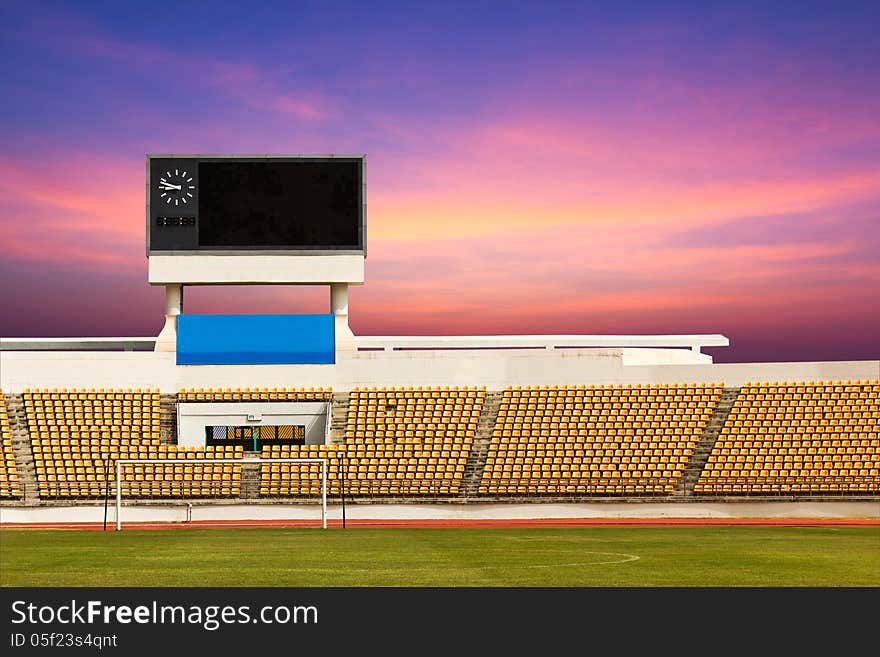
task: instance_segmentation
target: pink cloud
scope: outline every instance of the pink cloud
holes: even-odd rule
[[[324,118],[326,113],[322,106],[322,101],[313,95],[312,98],[297,97],[293,95],[280,95],[271,101],[271,106],[275,109],[298,119],[312,120]]]
[[[291,70],[284,68],[271,69],[246,62],[228,60],[186,51],[164,49],[148,42],[124,41],[104,34],[94,25],[80,23],[77,30],[61,30],[51,47],[105,61],[115,62],[143,74],[154,74],[157,67],[172,67],[178,74],[240,103],[242,107],[264,111],[276,112],[284,116],[304,121],[313,121],[325,118],[329,114],[330,100],[316,89],[305,87],[292,80]]]
[[[0,222],[0,237],[4,244],[6,257],[33,261],[50,260],[57,262],[64,260],[82,267],[100,263],[132,268],[133,245],[144,239],[144,207],[143,178],[133,173],[131,168],[118,160],[94,156],[69,154],[60,164],[24,159],[0,158],[0,201],[3,205],[4,220]]]

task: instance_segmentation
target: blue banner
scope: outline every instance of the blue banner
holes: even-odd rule
[[[335,337],[334,314],[308,315],[191,315],[183,314],[178,317],[177,336],[177,365],[273,364],[335,364]]]

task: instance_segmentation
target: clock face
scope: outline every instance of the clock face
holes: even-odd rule
[[[186,170],[179,168],[167,169],[160,177],[158,184],[158,188],[160,192],[160,199],[164,201],[166,205],[181,207],[193,202],[196,187],[193,174]]]

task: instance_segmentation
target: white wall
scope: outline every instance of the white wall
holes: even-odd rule
[[[301,425],[305,426],[307,444],[324,444],[327,425],[328,402],[274,402],[270,403],[252,402],[192,403],[178,403],[178,445],[183,446],[205,447],[205,426],[266,426]],[[260,415],[260,420],[249,420],[248,415]]]
[[[136,387],[159,388],[162,392],[173,393],[184,387],[289,387],[332,386],[335,391],[344,392],[355,386],[456,385],[483,385],[493,391],[512,385],[721,382],[736,387],[747,381],[790,381],[880,379],[880,360],[820,362],[710,364],[649,364],[627,365],[634,360],[626,355],[626,349],[588,349],[483,351],[388,351],[339,353],[336,365],[176,366],[174,353],[152,352],[48,352],[0,351],[0,386],[5,392],[16,393],[27,387]],[[636,360],[643,362],[650,354]]]
[[[607,501],[609,502],[553,504],[534,503],[510,504],[346,504],[346,520],[412,520],[435,519],[460,520],[556,519],[575,518],[591,519],[620,518],[654,519],[675,518],[718,519],[751,518],[880,519],[880,506],[874,501],[760,501],[688,503]],[[320,524],[321,504],[287,504],[274,501],[269,504],[193,504],[192,520],[292,520],[311,519]],[[3,506],[0,510],[0,523],[79,522],[99,523],[103,521],[103,504],[94,505],[26,507]],[[121,515],[123,522],[183,522],[186,517],[186,505],[133,503],[125,501]],[[341,519],[341,506],[328,503],[328,521]],[[108,512],[108,522],[115,526],[115,504],[111,503]]]
[[[274,255],[153,255],[148,258],[148,279],[151,284],[319,284],[341,283],[360,284],[364,283],[365,259],[364,255]]]

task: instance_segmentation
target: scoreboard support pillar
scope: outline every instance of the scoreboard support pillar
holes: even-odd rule
[[[335,318],[335,333],[336,347],[337,351],[342,350],[355,350],[354,336],[348,324],[348,283],[332,283],[330,286],[330,302],[331,312]]]
[[[156,341],[154,351],[159,352],[175,352],[177,341],[177,318],[182,313],[183,307],[183,284],[165,284],[166,298],[165,324]]]

